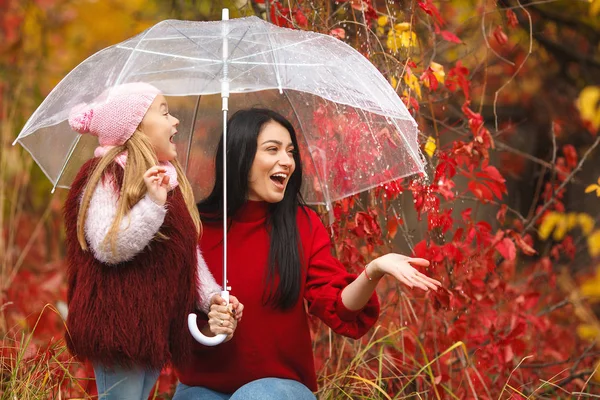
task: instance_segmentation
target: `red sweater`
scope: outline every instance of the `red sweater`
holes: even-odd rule
[[[318,390],[308,321],[303,301],[299,301],[292,309],[285,311],[276,310],[263,304],[262,300],[265,289],[265,276],[268,265],[270,239],[265,224],[268,203],[249,201],[231,224],[228,237],[228,279],[232,292],[245,306],[243,319],[239,324],[232,340],[215,347],[205,347],[196,343],[191,362],[175,365],[180,382],[190,386],[200,386],[224,393],[232,393],[245,384],[254,380],[267,377],[276,377],[300,381],[314,391]],[[367,305],[360,311],[350,311],[341,303],[341,290],[355,279],[355,275],[348,274],[342,264],[331,255],[331,243],[328,233],[315,212],[306,208],[308,215],[299,209],[297,215],[297,222],[307,267],[303,269],[301,292],[307,303],[309,312],[322,320],[337,333],[353,338],[361,338],[373,325],[379,316],[379,305],[376,293],[372,296]],[[217,282],[222,282],[222,222],[215,223],[203,221],[204,228],[200,246],[206,261]]]

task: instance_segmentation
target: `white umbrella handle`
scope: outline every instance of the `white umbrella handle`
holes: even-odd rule
[[[188,316],[188,327],[191,333],[195,340],[202,344],[206,346],[215,346],[220,344],[226,339],[227,335],[223,334],[219,334],[215,336],[211,337],[206,336],[198,329],[197,324],[197,315],[194,313],[190,313]],[[221,296],[229,305],[229,291],[221,291]]]

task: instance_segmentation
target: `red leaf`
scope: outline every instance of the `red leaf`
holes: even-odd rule
[[[498,211],[496,215],[496,219],[501,223],[499,224],[504,224],[505,222],[506,213],[508,208],[509,207],[505,204],[502,204],[499,211]]]
[[[420,77],[421,82],[426,82],[426,84],[429,88],[429,89],[433,91],[437,90],[438,86],[438,81],[431,68],[432,67],[428,67],[423,73]]]
[[[450,300],[453,294],[448,290],[442,287],[433,292],[434,301],[433,306],[435,310],[443,309],[445,310],[449,309],[450,305]]]
[[[283,6],[279,3],[271,3],[270,14],[272,23],[278,26],[291,28],[290,21],[291,17],[289,8]]]
[[[528,234],[525,238],[518,233],[511,230],[507,232],[513,240],[523,253],[530,256],[538,253],[537,252],[537,251],[528,244],[526,240],[531,240],[531,238]]]
[[[562,150],[568,167],[573,168],[577,166],[578,159],[578,155],[576,150],[574,146],[569,144],[564,146],[563,146]]]
[[[345,39],[345,30],[342,28],[334,28],[336,29],[332,29],[329,34],[334,37],[341,40]]]
[[[449,70],[447,78],[445,83],[447,88],[452,91],[455,91],[459,87],[461,88],[465,97],[467,101],[470,99],[470,83],[468,79],[469,70],[463,66],[461,61],[459,60],[454,67]]]
[[[504,258],[510,261],[514,260],[516,257],[516,248],[514,242],[509,238],[503,238],[500,242],[496,244],[495,248]]]
[[[441,35],[444,40],[455,43],[460,44],[462,43],[462,41],[459,37],[452,33],[444,30],[445,31],[441,31]]]
[[[432,16],[437,24],[443,25],[445,23],[441,16],[440,12],[439,11],[435,5],[433,4],[432,0],[419,0],[418,3],[419,8],[420,8],[429,15]]]
[[[461,212],[461,215],[463,220],[466,224],[471,222],[472,216],[471,218],[472,210],[471,208],[468,208]]]
[[[499,45],[504,46],[508,41],[507,35],[504,32],[501,26],[497,26],[494,30],[493,32],[493,36],[498,43]]]
[[[518,26],[518,20],[515,13],[510,9],[508,9],[506,13],[508,24],[511,28],[514,28]]]
[[[294,12],[294,18],[298,25],[304,28],[308,26],[308,19],[300,8],[297,8]]]

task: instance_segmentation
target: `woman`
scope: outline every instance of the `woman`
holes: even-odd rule
[[[358,277],[348,273],[340,262],[331,255],[329,235],[315,212],[304,206],[300,194],[302,166],[294,127],[278,113],[262,109],[250,109],[236,112],[229,121],[227,164],[228,213],[231,217],[227,234],[230,247],[228,254],[229,284],[244,304],[244,322],[238,325],[233,340],[215,348],[196,346],[190,361],[175,365],[180,381],[174,400],[199,399],[292,399],[296,400],[313,399],[317,387],[308,322],[303,300],[307,302],[308,312],[320,318],[337,333],[356,339],[365,334],[378,319],[379,306],[375,290],[377,284],[384,275],[391,275],[408,286],[435,290],[441,283],[418,272],[411,264],[424,267],[430,264],[427,260],[394,254],[387,254],[369,263]],[[217,281],[221,281],[222,255],[222,171],[217,167],[216,182],[211,194],[197,205],[204,222],[204,234],[200,242],[202,252],[210,269]],[[215,165],[221,165],[223,156],[220,144]]]

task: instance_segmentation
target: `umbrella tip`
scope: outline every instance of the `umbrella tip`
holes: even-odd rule
[[[223,8],[222,11],[222,20],[229,20],[229,9],[227,8]]]
[[[15,146],[18,141],[19,138],[18,137],[12,142],[12,146]]]

